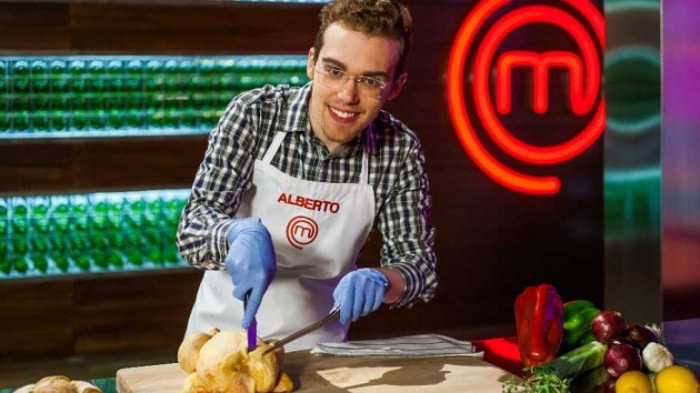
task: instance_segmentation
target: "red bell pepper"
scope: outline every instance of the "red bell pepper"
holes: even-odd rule
[[[563,338],[563,305],[562,300],[552,285],[543,284],[541,285],[527,287],[516,299],[514,308],[515,314],[518,343],[522,363],[528,367],[535,367],[550,362],[556,357]]]

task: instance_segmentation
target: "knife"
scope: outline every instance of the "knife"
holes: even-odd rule
[[[272,345],[268,349],[263,352],[263,355],[270,352],[313,331],[325,326],[337,320],[339,316],[340,311],[339,309],[335,309],[324,318],[305,327],[285,337],[280,340],[271,340]]]
[[[248,352],[255,350],[257,346],[257,322],[255,318],[254,318],[250,326],[247,331],[247,344]],[[244,313],[247,308],[248,302],[251,292],[252,291],[248,291],[244,297]]]

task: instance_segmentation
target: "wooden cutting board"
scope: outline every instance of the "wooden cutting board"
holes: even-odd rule
[[[432,393],[472,392],[487,393],[502,393],[502,385],[512,374],[478,358],[472,357],[426,358],[390,358],[323,356],[312,355],[307,350],[288,353],[281,368],[295,381],[296,392],[303,393],[424,393],[428,391]],[[116,375],[118,393],[180,393],[186,375],[176,363],[159,365],[121,369]]]

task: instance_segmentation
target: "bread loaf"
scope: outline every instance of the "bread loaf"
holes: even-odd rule
[[[14,391],[14,393],[103,393],[100,389],[93,385],[85,381],[74,380],[62,375],[54,375],[41,378],[36,383],[26,385]]]

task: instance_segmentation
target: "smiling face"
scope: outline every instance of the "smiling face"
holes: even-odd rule
[[[307,67],[307,75],[313,80],[313,84],[309,107],[309,117],[314,134],[324,143],[331,153],[338,147],[354,139],[375,119],[385,102],[397,96],[406,80],[406,74],[395,77],[395,69],[401,50],[398,40],[385,37],[369,36],[346,27],[338,21],[328,26],[324,34],[323,45],[316,57],[313,47],[309,52]],[[385,82],[387,91],[381,99],[360,95],[357,83],[352,79],[358,76],[368,76]],[[319,76],[313,68],[320,69],[331,67],[347,72],[351,78],[338,88],[330,88],[319,82]]]

